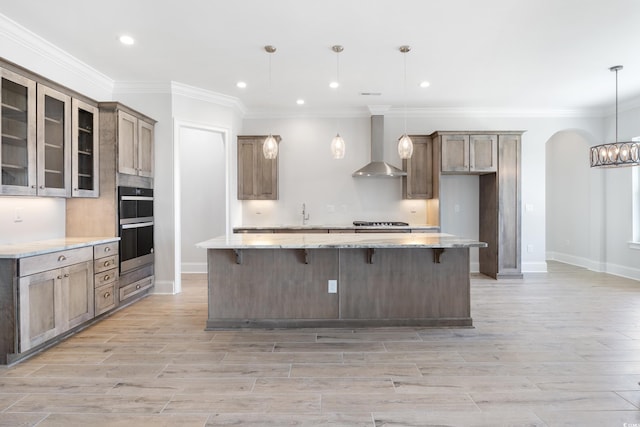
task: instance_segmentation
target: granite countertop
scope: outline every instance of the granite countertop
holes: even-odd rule
[[[233,227],[234,231],[239,230],[305,230],[309,229],[336,230],[379,230],[383,233],[385,229],[396,230],[440,230],[439,226],[426,224],[418,225],[396,226],[387,226],[383,227],[377,226],[365,226],[343,225],[291,225],[282,224],[278,225],[266,225],[244,226]]]
[[[392,233],[340,234],[314,234],[296,233],[294,234],[234,234],[222,236],[198,243],[197,247],[207,249],[273,249],[277,248],[292,249],[339,248],[454,248],[487,247],[487,243],[443,233],[419,233],[415,234],[405,233],[396,234]]]
[[[119,241],[120,237],[69,237],[63,238],[21,243],[0,245],[0,258],[20,258],[53,252],[78,248],[82,247],[114,242]]]

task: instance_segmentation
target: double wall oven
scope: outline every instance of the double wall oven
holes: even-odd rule
[[[119,207],[120,265],[121,274],[134,270],[154,263],[154,236],[153,231],[154,227],[153,208],[153,189],[144,188],[126,187],[118,187]]]

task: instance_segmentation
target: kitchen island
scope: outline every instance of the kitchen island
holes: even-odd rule
[[[471,326],[470,305],[469,247],[487,247],[486,243],[440,233],[408,234],[374,233],[367,234],[234,234],[215,238],[199,243],[198,247],[207,249],[208,271],[208,312],[207,329],[250,327],[263,328],[302,327],[430,326]]]

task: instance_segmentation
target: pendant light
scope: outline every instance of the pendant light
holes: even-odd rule
[[[340,135],[338,131],[336,135],[332,140],[330,147],[331,152],[333,159],[340,159],[344,158],[346,147],[344,139]],[[339,79],[339,54],[344,50],[343,46],[339,45],[335,45],[331,48],[336,54],[336,80],[330,83],[330,87],[336,89],[340,86]],[[335,120],[338,122],[338,119]]]
[[[624,69],[622,65],[609,67],[609,70],[616,73],[615,124],[615,139],[614,143],[607,144],[603,144],[596,146],[590,148],[590,155],[591,167],[635,166],[640,165],[640,142],[636,141],[622,142],[618,142],[618,71]]]
[[[278,152],[278,144],[276,140],[273,136],[271,130],[270,131],[268,136],[265,140],[263,144],[263,154],[266,159],[276,159]],[[268,45],[263,48],[269,55],[268,83],[268,92],[269,100],[270,102],[272,97],[271,92],[271,62],[272,54],[276,52],[276,47]]]
[[[411,138],[408,136],[406,122],[407,122],[406,91],[406,54],[412,49],[407,45],[402,45],[399,49],[402,54],[403,52],[404,64],[404,134],[399,138],[398,145],[398,153],[401,159],[407,159],[411,158],[413,151],[413,144]]]

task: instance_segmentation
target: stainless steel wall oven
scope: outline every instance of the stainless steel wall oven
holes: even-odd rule
[[[119,207],[120,264],[120,270],[121,274],[138,268],[153,263],[154,259],[154,239],[153,230],[154,226],[153,209],[153,189],[144,188],[126,187],[118,187]]]

